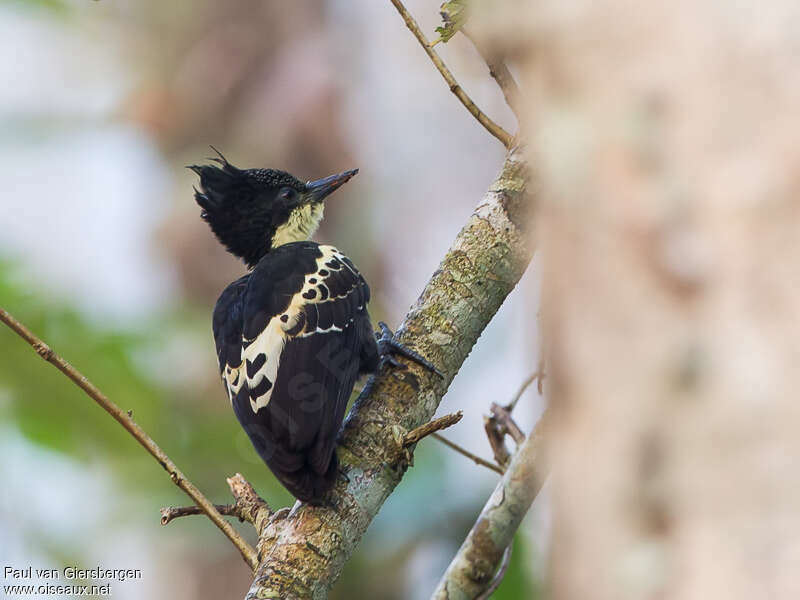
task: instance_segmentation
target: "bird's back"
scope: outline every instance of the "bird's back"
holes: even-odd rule
[[[348,400],[359,372],[374,368],[377,352],[366,307],[370,292],[364,280],[349,260],[333,247],[309,242],[296,242],[279,246],[264,256],[251,273],[232,283],[220,296],[214,311],[213,327],[221,373],[236,415],[261,457],[284,485],[300,500],[316,501],[334,484],[337,468],[335,449],[336,439]]]

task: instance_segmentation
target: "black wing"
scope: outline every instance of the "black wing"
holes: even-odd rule
[[[244,379],[241,368],[243,314],[244,310],[244,296],[250,276],[247,274],[229,285],[222,293],[215,306],[213,315],[212,326],[220,371],[229,398],[232,404],[235,397],[244,384]]]
[[[369,297],[368,286],[351,262],[332,246],[320,246],[310,241],[278,246],[262,260],[251,274],[244,295],[240,369],[245,381],[233,399],[235,412],[259,453],[274,473],[293,494],[302,500],[317,500],[335,482],[337,466],[334,448],[348,400],[361,367],[365,347],[372,348],[375,344],[366,307]]]

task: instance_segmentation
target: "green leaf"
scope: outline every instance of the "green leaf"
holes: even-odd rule
[[[443,22],[443,26],[437,27],[436,31],[439,35],[438,39],[434,41],[432,46],[439,42],[448,42],[464,25],[468,17],[467,0],[450,0],[441,4],[440,9],[440,13]]]

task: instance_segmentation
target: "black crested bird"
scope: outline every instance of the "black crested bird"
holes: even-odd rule
[[[243,259],[251,271],[228,286],[218,299],[213,314],[213,331],[222,379],[237,418],[249,436],[258,453],[282,484],[299,500],[317,504],[337,480],[338,466],[335,445],[349,397],[359,374],[377,371],[384,363],[399,364],[390,354],[399,353],[438,373],[424,358],[395,342],[387,325],[380,323],[381,337],[373,333],[367,307],[371,291],[353,263],[336,248],[309,241],[323,216],[323,199],[358,173],[356,169],[305,184],[286,172],[268,169],[238,169],[217,152],[216,165],[189,166],[200,178],[200,190],[195,189],[195,198],[217,239],[233,254]]]

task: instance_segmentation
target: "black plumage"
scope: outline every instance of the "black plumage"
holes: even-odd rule
[[[338,463],[335,451],[336,440],[355,381],[361,373],[374,372],[385,360],[399,365],[387,354],[400,353],[435,371],[434,367],[417,354],[394,342],[388,328],[381,324],[385,334],[376,340],[367,310],[370,289],[351,261],[334,247],[309,241],[323,215],[323,199],[358,172],[350,171],[305,184],[286,172],[266,169],[237,169],[220,154],[216,165],[190,166],[200,177],[200,188],[194,196],[216,237],[231,253],[243,259],[252,271],[230,284],[222,293],[215,306],[212,323],[221,376],[236,415],[258,453],[283,485],[300,500],[318,503],[336,480]]]
[[[306,184],[283,172],[259,169],[240,170],[220,156],[217,164],[191,167],[201,177],[196,199],[203,210],[202,215],[224,246],[251,266],[252,271],[227,286],[216,303],[212,323],[221,375],[236,415],[259,454],[283,485],[301,501],[318,501],[333,484],[337,475],[336,438],[358,373],[375,371],[379,362],[379,352],[368,315],[369,287],[353,265],[336,248],[302,240],[317,224],[301,222],[304,217],[315,219],[313,207],[356,172]],[[273,245],[279,229],[291,222],[295,211],[297,234],[290,228],[280,240],[291,240],[295,234],[300,240]]]
[[[318,275],[317,260],[323,256],[321,247],[313,242],[295,242],[280,246],[263,257],[250,274],[232,284],[221,296],[214,313],[214,332],[221,369],[242,367],[242,339],[255,341],[243,352],[256,355],[254,361],[244,360],[244,382],[238,390],[231,384],[229,393],[236,415],[260,455],[285,487],[301,500],[312,501],[320,498],[334,483],[338,464],[334,450],[337,434],[358,373],[374,371],[378,362],[378,350],[366,308],[370,290],[358,272],[348,272],[348,288],[343,294],[305,303],[292,312],[290,306],[311,279],[318,279],[318,287],[326,279]],[[258,380],[255,376],[274,360],[278,361],[274,380],[269,373]],[[239,346],[231,345],[227,334],[230,329],[239,331]],[[268,403],[254,411],[252,406],[268,393]],[[263,334],[277,325],[280,331],[277,337]],[[240,317],[240,324],[231,324],[235,317]],[[334,251],[328,246],[323,248],[327,252]]]

